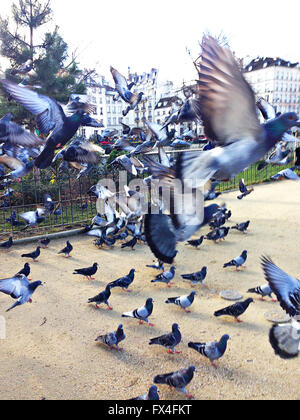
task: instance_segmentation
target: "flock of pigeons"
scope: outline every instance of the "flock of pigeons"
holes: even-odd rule
[[[284,151],[280,142],[297,141],[289,132],[291,128],[300,125],[297,114],[291,112],[277,116],[274,110],[263,98],[256,102],[253,91],[245,79],[229,49],[210,36],[203,36],[202,53],[196,65],[198,72],[197,92],[161,126],[147,122],[148,134],[140,133],[143,143],[134,148],[128,140],[133,130],[124,125],[124,136],[111,147],[127,152],[114,160],[111,165],[120,165],[132,175],[151,174],[142,181],[147,193],[139,188],[132,190],[125,185],[124,191],[113,193],[99,182],[90,189],[89,194],[97,197],[97,214],[84,229],[86,234],[95,238],[95,246],[113,248],[118,241],[122,241],[122,248],[134,249],[138,242],[146,242],[157,259],[156,264],[146,266],[161,271],[151,283],[164,283],[170,288],[175,275],[174,260],[178,252],[176,243],[181,242],[198,249],[207,240],[216,242],[225,240],[230,231],[225,225],[232,212],[225,207],[214,204],[203,206],[208,201],[214,200],[221,194],[215,191],[219,182],[228,180],[262,159],[276,146],[276,151],[260,165],[259,170],[268,164],[287,164],[288,155]],[[81,124],[97,126],[98,122],[89,117],[89,106],[75,98],[65,109],[53,99],[7,80],[1,80],[2,85],[10,96],[35,115],[40,134],[49,135],[45,141],[11,122],[12,116],[6,116],[0,120],[0,139],[2,150],[0,163],[12,170],[8,175],[0,165],[4,188],[14,180],[29,173],[33,166],[44,170],[59,158],[63,160],[62,166],[75,165],[81,171],[88,170],[91,165],[97,164],[97,155],[105,150],[94,144],[77,138],[69,143]],[[283,309],[291,316],[291,323],[274,325],[270,332],[270,342],[276,353],[285,358],[296,357],[299,351],[300,282],[277,267],[270,258],[262,257],[262,267],[268,284],[247,291],[260,295],[261,300],[274,293]],[[174,136],[174,130],[169,130],[169,124],[202,120],[210,142],[204,152],[187,151],[180,154],[175,162],[170,159],[164,148]],[[9,310],[30,301],[33,293],[42,282],[29,282],[30,267],[27,262],[22,270],[10,279],[0,280],[0,291],[11,296],[16,302]],[[157,384],[167,384],[190,398],[186,388],[193,378],[196,367],[190,366],[171,373],[156,375],[148,392],[135,399],[159,399]],[[189,342],[187,346],[208,358],[213,365],[225,353],[229,336],[224,334],[218,342]],[[137,107],[144,93],[131,93],[132,85],[115,69],[111,68],[117,94],[129,105],[124,115]],[[108,284],[104,290],[87,303],[104,304],[112,311],[109,301],[112,289],[119,287],[129,293],[136,271],[132,269],[129,274]],[[46,215],[55,212],[55,206],[50,196],[46,193],[43,207],[20,216],[26,223],[25,228],[39,224]],[[173,324],[172,331],[162,336],[151,339],[149,344],[165,346],[170,353],[176,353],[175,347],[182,341],[178,324]],[[121,317],[137,319],[141,324],[153,325],[149,320],[153,310],[153,298],[148,298],[143,307],[123,313]],[[253,300],[249,299],[215,311],[214,316],[232,316],[238,322]],[[98,337],[97,341],[120,350],[119,343],[126,338],[122,323],[117,330]],[[168,298],[165,303],[176,305],[188,313],[197,293],[193,291],[187,295]],[[183,279],[191,282],[191,287],[204,283],[208,267],[203,267],[201,271],[182,275]],[[248,253],[245,249],[241,255],[224,264],[224,268],[233,267],[237,270],[245,268]],[[74,275],[83,275],[91,280],[99,268],[96,262],[92,267],[75,270]],[[41,247],[47,247],[51,239],[45,237],[34,252],[21,256],[37,261]],[[183,200],[184,192],[174,185],[179,179],[184,187],[187,180],[192,182],[188,200]],[[293,168],[281,172],[273,178],[300,179]],[[238,200],[242,200],[253,192],[240,180]],[[210,232],[195,240],[190,239],[203,225],[209,225]],[[246,221],[231,228],[246,234],[251,221]],[[68,240],[66,247],[59,252],[70,258],[73,247]],[[168,189],[171,200],[165,200],[158,186]],[[158,149],[159,162],[154,161],[147,152]],[[8,251],[13,244],[12,236],[2,247]],[[266,121],[260,125],[257,115],[257,107]],[[19,222],[14,213],[10,218],[11,224]],[[180,201],[182,207],[178,214],[175,210]],[[144,211],[154,206],[158,212]],[[165,270],[164,264],[170,264],[170,270]],[[11,194],[9,187],[5,194]],[[55,150],[61,148],[55,156]]]

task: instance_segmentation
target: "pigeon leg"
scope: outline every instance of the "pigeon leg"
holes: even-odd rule
[[[143,325],[143,321],[141,320],[139,320],[139,325]]]
[[[34,259],[33,261],[36,263],[38,263],[38,260]]]
[[[154,324],[150,323],[149,324],[150,327],[154,327]]]
[[[192,312],[186,309],[183,310],[187,313],[191,313]]]
[[[32,299],[31,298],[27,301],[30,303],[32,303]]]
[[[238,323],[242,323],[243,321],[238,318],[236,318],[236,322]]]
[[[108,308],[106,308],[110,311],[112,311],[114,309],[108,305],[107,304]]]
[[[259,300],[264,302],[265,300],[262,296]]]

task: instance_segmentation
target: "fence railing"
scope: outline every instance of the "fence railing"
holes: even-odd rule
[[[59,231],[66,230],[69,228],[79,227],[90,222],[92,218],[96,215],[96,199],[88,195],[88,190],[102,178],[108,177],[117,180],[118,170],[107,173],[105,165],[102,161],[102,165],[94,169],[90,173],[77,180],[77,174],[55,174],[50,170],[40,171],[34,171],[31,175],[12,185],[14,191],[12,195],[7,197],[6,201],[0,199],[0,242],[6,239],[11,233],[16,238],[20,238]],[[245,185],[252,185],[270,180],[271,176],[282,170],[293,165],[291,164],[284,167],[277,165],[268,165],[260,171],[257,170],[257,164],[255,164],[228,182],[222,182],[216,189],[222,192],[237,189],[241,178],[245,180]],[[55,209],[54,213],[47,215],[44,222],[35,227],[30,227],[24,231],[25,225],[13,226],[9,220],[14,212],[16,213],[18,222],[22,222],[19,214],[29,211],[35,211],[38,206],[43,207],[43,198],[45,193],[49,193],[54,201]],[[181,150],[170,150],[170,153],[174,158]]]

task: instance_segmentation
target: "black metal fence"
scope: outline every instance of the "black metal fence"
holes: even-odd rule
[[[12,194],[6,198],[0,200],[0,242],[6,239],[11,233],[16,238],[20,238],[24,237],[56,232],[78,227],[90,222],[96,213],[96,199],[88,195],[88,190],[102,178],[110,178],[117,181],[118,174],[118,170],[114,169],[107,172],[105,164],[101,165],[79,179],[76,178],[78,173],[60,174],[55,173],[51,170],[39,171],[35,170],[28,176],[19,183],[13,183],[10,188],[14,190]],[[220,183],[217,190],[222,192],[237,189],[239,184],[239,180],[243,178],[246,185],[252,185],[270,180],[271,176],[275,174],[281,170],[292,166],[292,164],[284,167],[276,165],[268,165],[260,171],[257,170],[257,163],[228,182]],[[46,216],[45,221],[36,227],[30,227],[24,230],[25,225],[19,225],[19,222],[24,222],[20,216],[22,213],[36,210],[38,206],[43,207],[44,193],[49,193],[54,201],[55,209],[53,213]],[[17,226],[13,226],[10,219],[15,212],[16,216]],[[178,151],[174,151],[170,152],[175,156]],[[6,192],[2,191],[0,197]]]

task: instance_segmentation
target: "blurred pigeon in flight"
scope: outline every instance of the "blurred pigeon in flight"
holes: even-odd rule
[[[281,307],[286,311],[286,313],[292,317],[299,316],[300,314],[300,282],[298,279],[291,276],[278,267],[270,258],[266,257],[262,257],[262,266],[264,273],[265,277],[269,284],[271,289],[276,296],[279,302]]]
[[[244,181],[243,179],[239,181],[239,189],[241,193],[242,194],[237,197],[240,201],[241,200],[245,197],[253,192],[254,190],[253,188],[249,189],[248,190],[244,183]]]
[[[6,312],[10,311],[17,306],[30,302],[31,304],[31,297],[34,292],[42,283],[41,281],[33,282],[35,283],[30,283],[25,275],[21,274],[22,275],[16,275],[13,277],[8,279],[0,280],[0,292],[10,295],[13,299],[17,299],[17,302],[9,308]]]
[[[276,355],[280,356],[283,359],[289,359],[297,357],[299,355],[300,345],[300,323],[293,319],[290,323],[284,324],[276,324],[270,329],[269,336],[269,341]]]
[[[114,80],[115,84],[115,88],[118,93],[123,100],[130,105],[128,107],[125,111],[122,112],[124,117],[127,115],[130,110],[135,110],[138,105],[142,99],[143,93],[144,92],[134,93],[133,93],[129,90],[132,88],[132,84],[128,86],[128,84],[125,77],[115,69],[111,66],[110,70]]]
[[[212,176],[218,181],[227,181],[264,157],[269,150],[278,142],[286,131],[294,126],[300,124],[297,114],[290,112],[281,115],[260,125],[257,115],[254,91],[244,77],[231,51],[226,47],[221,46],[217,40],[210,36],[204,36],[202,42],[202,51],[199,62],[197,65],[199,78],[198,83],[200,114],[204,127],[206,136],[216,142],[218,147],[204,153],[194,152],[185,152],[180,155],[176,164],[176,171],[180,179],[192,179],[196,181],[196,186],[204,185]]]

